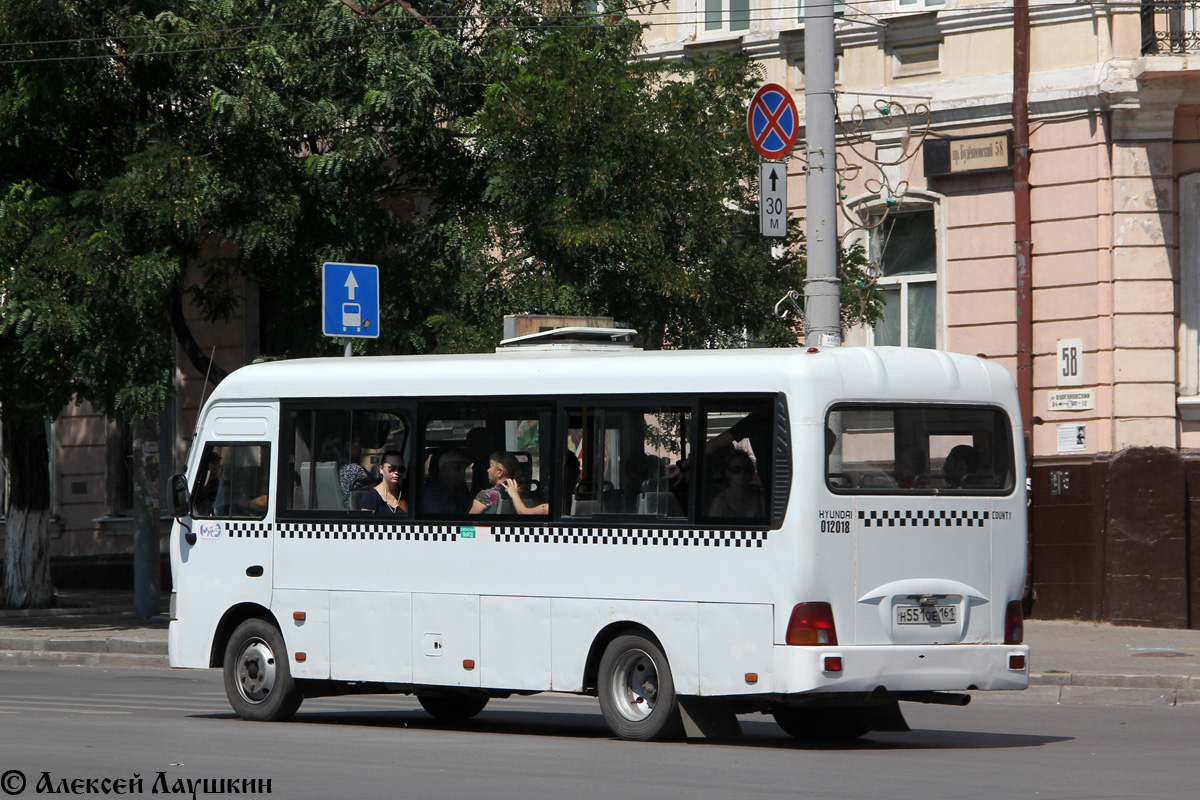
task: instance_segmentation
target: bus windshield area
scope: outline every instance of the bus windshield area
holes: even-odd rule
[[[833,408],[828,414],[826,426],[826,484],[835,493],[868,494],[1008,494],[1014,489],[1014,458],[1009,418],[1002,410],[992,407],[925,405],[846,405]]]

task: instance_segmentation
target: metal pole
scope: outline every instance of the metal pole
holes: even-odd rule
[[[343,337],[344,353],[344,357],[349,358],[352,356],[352,339],[349,337]]]
[[[837,209],[837,187],[835,149],[835,105],[834,86],[835,46],[833,0],[820,0],[807,6],[805,20],[805,108],[808,169],[806,178],[807,254],[807,276],[804,286],[807,327],[805,343],[809,346],[840,346],[841,340],[838,264]]]

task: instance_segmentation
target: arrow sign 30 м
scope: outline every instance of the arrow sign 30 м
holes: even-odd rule
[[[748,132],[755,149],[766,159],[777,159],[786,156],[795,143],[798,135],[798,112],[789,92],[778,84],[765,84],[756,93],[750,104],[748,112]]]
[[[784,238],[787,234],[787,173],[785,164],[777,162],[761,162],[760,167],[760,234],[767,237]]]

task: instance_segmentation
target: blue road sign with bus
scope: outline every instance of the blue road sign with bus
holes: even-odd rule
[[[378,338],[379,296],[378,266],[374,265],[334,263],[324,263],[322,286],[323,332],[325,336],[348,338]]]

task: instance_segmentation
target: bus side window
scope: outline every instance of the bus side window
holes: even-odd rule
[[[688,477],[681,467],[689,455],[687,431],[691,422],[691,412],[683,408],[606,406],[567,409],[566,472],[579,477],[564,492],[563,514],[577,518],[588,518],[603,515],[622,515],[682,520],[687,515],[690,487]]]
[[[195,518],[260,519],[265,517],[269,502],[269,447],[265,444],[229,444],[209,443],[204,448],[192,495],[192,511]]]
[[[698,499],[700,516],[714,520],[737,520],[765,521],[770,504],[773,471],[772,456],[772,438],[773,422],[770,402],[743,402],[736,405],[706,404],[703,410],[704,457],[701,466],[701,487]]]

